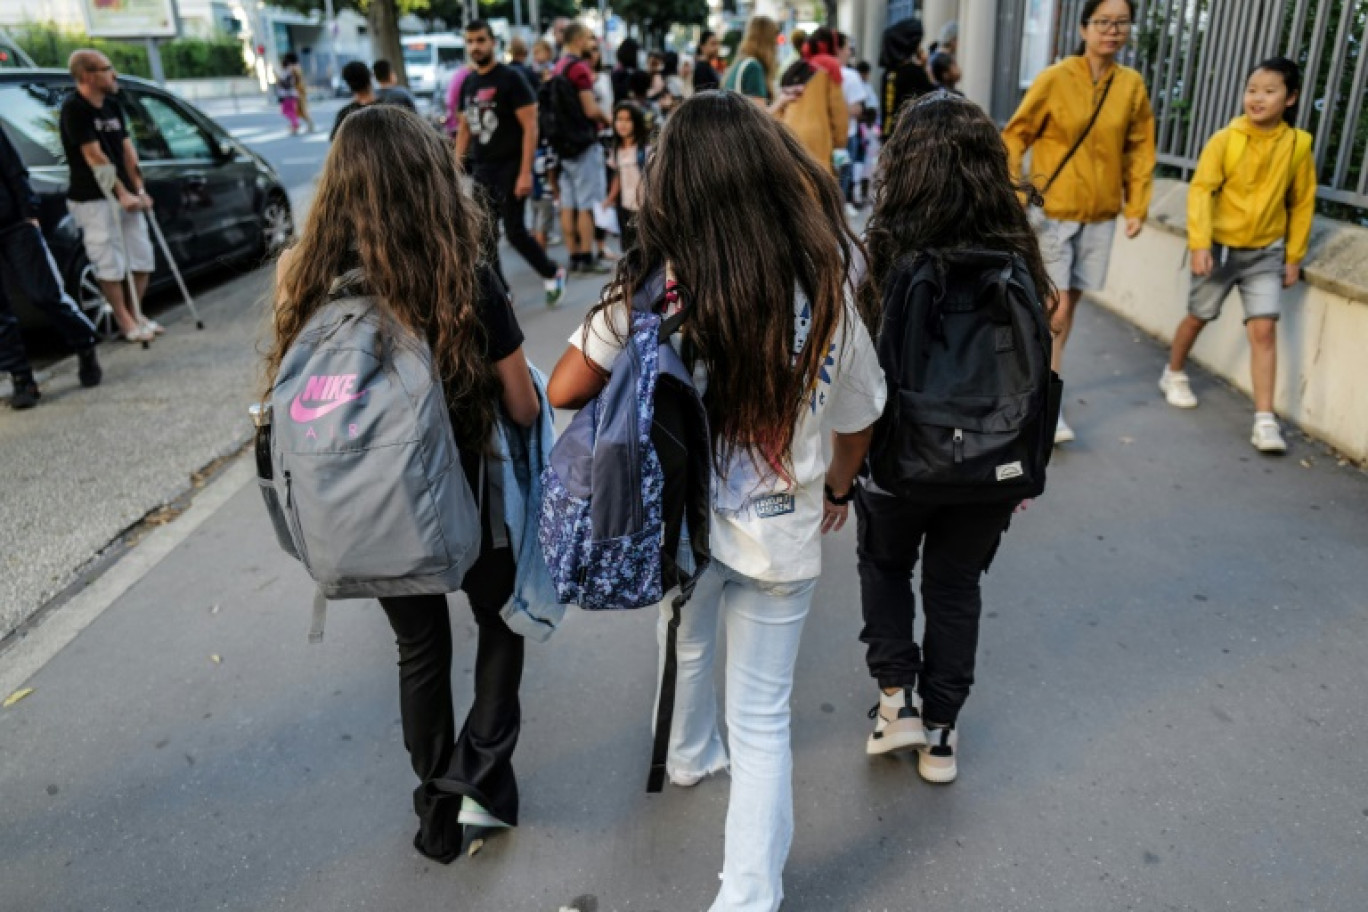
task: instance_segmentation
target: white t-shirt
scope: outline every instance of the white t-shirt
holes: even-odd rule
[[[612,165],[620,180],[619,203],[626,209],[632,212],[638,211],[640,207],[640,193],[641,173],[637,147],[620,147],[615,150]]]
[[[857,130],[858,122],[853,113],[854,106],[866,104],[867,98],[866,86],[857,70],[849,67],[842,67],[842,93],[848,108],[852,112],[848,124],[848,138],[854,136]]]
[[[714,477],[709,544],[714,558],[750,578],[769,582],[791,582],[817,577],[821,571],[820,525],[823,513],[824,485],[827,463],[823,439],[829,432],[856,433],[872,425],[881,416],[886,397],[885,381],[871,338],[851,304],[847,303],[816,385],[795,428],[791,453],[793,481],[786,484],[770,472],[757,471],[747,451],[736,452],[722,477]],[[577,329],[568,340],[598,366],[609,372],[623,346],[616,332],[627,327],[627,309],[619,307],[600,312],[590,320],[586,346],[584,329]],[[804,295],[796,295],[795,350],[807,341],[809,307]],[[701,367],[695,370],[695,382],[701,392],[707,386]]]

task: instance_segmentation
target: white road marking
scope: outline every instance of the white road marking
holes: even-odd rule
[[[329,142],[330,136],[325,132],[319,132],[306,136],[303,141],[307,143],[324,143]]]
[[[262,145],[278,141],[282,139],[289,138],[291,135],[288,129],[266,133],[244,140],[250,145]]]

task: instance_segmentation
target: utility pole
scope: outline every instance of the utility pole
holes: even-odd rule
[[[336,22],[334,5],[333,0],[325,0],[325,21],[329,38],[328,49],[328,70],[327,75],[330,86],[333,79],[339,75],[337,71],[337,61],[336,44],[338,27]]]

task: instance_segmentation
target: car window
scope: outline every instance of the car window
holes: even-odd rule
[[[139,93],[137,99],[173,159],[210,159],[212,155],[209,142],[201,129],[170,102],[155,95]]]
[[[61,141],[59,119],[60,93],[51,92],[48,86],[40,83],[28,84],[0,84],[0,126],[18,151],[26,167],[31,168],[58,166],[66,164]]]
[[[465,57],[464,49],[459,47],[439,46],[437,50],[438,56],[438,65],[442,67],[454,66],[464,61]]]
[[[403,53],[404,62],[406,67],[432,66],[433,62],[433,46],[424,42],[405,45]]]

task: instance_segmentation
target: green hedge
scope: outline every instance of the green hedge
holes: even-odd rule
[[[33,24],[14,29],[10,34],[39,66],[65,68],[71,51],[83,48],[93,48],[105,54],[119,73],[150,78],[151,72],[145,43],[90,38],[81,31],[68,30],[52,24]],[[243,58],[243,48],[240,42],[230,37],[210,39],[183,38],[161,43],[160,51],[166,78],[171,79],[243,76],[249,73]]]

